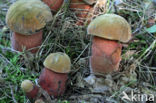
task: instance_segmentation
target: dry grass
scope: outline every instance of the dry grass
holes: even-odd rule
[[[120,15],[126,18],[131,25],[133,33],[133,38],[128,44],[124,44],[123,53],[123,59],[120,66],[121,71],[117,73],[110,74],[111,80],[112,85],[106,83],[107,90],[104,92],[95,92],[91,86],[87,84],[83,79],[89,75],[89,66],[88,60],[91,54],[90,52],[91,40],[92,39],[90,35],[87,35],[86,30],[87,25],[81,26],[75,25],[77,18],[75,14],[65,6],[58,13],[54,14],[54,18],[52,22],[48,24],[44,31],[44,41],[37,54],[33,55],[26,51],[20,53],[11,49],[10,46],[9,31],[4,32],[0,30],[0,100],[2,103],[9,102],[22,103],[22,102],[26,103],[30,102],[25,97],[23,92],[21,91],[20,86],[21,81],[25,79],[29,79],[34,81],[39,76],[40,72],[43,68],[43,62],[45,58],[49,53],[56,52],[63,52],[67,53],[70,57],[72,61],[72,71],[69,75],[68,88],[64,96],[52,102],[65,103],[102,103],[106,102],[113,103],[127,103],[128,101],[121,101],[122,91],[138,90],[143,93],[151,93],[156,94],[156,85],[155,87],[156,79],[156,52],[156,41],[154,35],[146,31],[147,20],[152,17],[156,15],[155,12],[147,13],[149,10],[145,8],[145,1],[135,0],[125,0],[121,5],[116,7],[114,3],[110,0],[108,0],[106,6],[102,5],[102,6],[97,3],[95,4],[94,9],[89,15],[92,15],[92,19],[101,14],[108,13],[115,13]],[[0,5],[1,10],[0,15],[2,15],[2,20],[0,20],[0,29],[4,28],[5,24],[4,18],[6,13],[6,9],[8,8],[8,2],[2,3],[7,5],[3,6]],[[104,75],[104,79],[106,79],[108,75]],[[19,55],[21,58],[19,61]]]

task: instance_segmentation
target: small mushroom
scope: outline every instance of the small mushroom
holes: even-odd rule
[[[87,29],[88,34],[92,34],[94,37],[93,36],[92,47],[92,55],[90,59],[91,61],[91,69],[95,75],[96,74],[111,73],[111,72],[119,70],[119,64],[121,60],[121,54],[122,46],[121,42],[127,42],[130,40],[131,36],[131,30],[130,26],[126,20],[122,17],[118,15],[114,14],[105,14],[97,17],[90,23]]]
[[[62,5],[64,0],[42,0],[43,2],[49,6],[52,11],[57,12],[60,8]]]
[[[92,6],[87,4],[87,3],[82,0],[71,0],[70,7],[71,10],[73,10],[78,18],[77,22],[75,23],[80,26],[81,25],[83,25],[85,20],[88,19],[87,22],[90,22],[90,16],[88,16],[88,14],[92,9],[93,7]]]
[[[46,23],[52,20],[52,15],[49,7],[45,4],[39,0],[20,0],[11,5],[6,15],[6,22],[9,27],[13,32],[11,39],[12,48],[18,51],[23,51],[23,49],[29,50],[27,49],[32,49],[31,52],[33,53],[37,52],[38,49],[42,42],[42,38],[43,30],[41,30],[45,27]]]
[[[68,78],[68,73],[70,72],[71,66],[71,62],[69,56],[64,53],[59,52],[57,53],[52,53],[45,59],[44,64],[45,67],[42,72],[39,78],[39,84],[43,89],[47,91],[50,96],[51,96],[57,97],[63,95],[64,92],[66,88],[66,82]]]
[[[22,80],[21,86],[22,90],[26,93],[26,96],[30,99],[34,99],[37,95],[39,90],[40,89],[29,80],[24,80],[23,82]]]

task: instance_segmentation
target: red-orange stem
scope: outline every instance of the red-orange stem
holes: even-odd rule
[[[87,18],[88,14],[90,11],[90,9],[91,11],[93,7],[87,4],[86,4],[81,0],[71,0],[70,8],[73,10],[78,18],[78,21],[75,23],[80,26],[81,25],[83,25],[86,18]],[[89,23],[90,22],[89,17],[87,22]]]
[[[64,73],[59,73],[53,72],[53,71],[46,68],[44,68],[39,78],[39,84],[43,89],[47,91],[50,96],[58,97],[59,96],[63,95],[66,88],[66,82],[68,78],[68,74]]]
[[[18,51],[21,51],[22,53],[23,49],[29,50],[27,49],[33,49],[29,51],[33,52],[31,53],[36,53],[38,51],[40,44],[41,46],[42,40],[42,33],[43,35],[42,31],[41,31],[37,33],[32,35],[25,35],[18,33],[14,32],[11,39],[12,48]]]
[[[37,96],[39,89],[35,84],[32,91],[31,89],[31,91],[26,93],[26,96],[30,99],[34,99],[36,96],[37,98]]]
[[[42,0],[43,2],[49,6],[52,11],[58,11],[61,7],[63,3],[64,0]]]
[[[103,73],[110,73],[114,71],[117,71],[119,67],[119,64],[121,60],[121,53],[122,45],[116,41],[113,41],[105,39],[98,37],[95,36],[93,39],[92,48],[91,64],[91,68],[94,74]]]

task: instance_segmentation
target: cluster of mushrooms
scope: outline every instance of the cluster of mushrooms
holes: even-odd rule
[[[49,22],[53,20],[52,12],[56,12],[60,9],[63,4],[67,2],[66,0],[41,0],[43,1],[37,0],[19,0],[12,4],[7,13],[6,18],[6,22],[9,27],[13,32],[11,39],[12,48],[16,50],[21,52],[24,50],[28,50],[32,53],[36,53],[41,45],[42,43],[43,29],[46,25]],[[104,14],[97,17],[89,23],[87,30],[87,34],[91,34],[94,36],[92,42],[92,55],[90,59],[90,63],[91,75],[97,76],[101,74],[111,73],[119,70],[119,66],[121,59],[122,42],[128,42],[131,37],[131,29],[127,21],[122,17],[118,15],[114,14]],[[52,53],[48,55],[43,64],[45,68],[42,71],[39,77],[39,85],[43,89],[51,96],[57,97],[63,95],[66,89],[66,83],[68,79],[68,74],[71,70],[71,62],[69,57],[66,53],[58,52],[56,53]],[[87,18],[89,9],[91,11],[96,0],[71,0],[70,8],[75,12],[79,10],[76,15],[81,19],[75,24],[82,25],[84,18]],[[39,91],[39,87],[35,85],[29,80],[25,80],[21,83],[21,87],[26,94],[28,98],[32,99],[36,97]],[[86,9],[80,12],[80,9]]]

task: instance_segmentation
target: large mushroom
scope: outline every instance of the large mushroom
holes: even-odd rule
[[[57,53],[52,53],[48,56],[47,57],[44,62],[44,65],[45,67],[42,72],[39,78],[39,84],[43,89],[47,91],[50,96],[58,97],[59,96],[63,95],[64,92],[66,88],[66,82],[68,78],[68,73],[70,72],[71,66],[71,62],[69,56],[64,53],[59,52]]]
[[[45,4],[39,0],[20,0],[11,5],[7,13],[6,18],[6,22],[9,27],[13,32],[11,39],[12,46],[13,48],[14,49],[18,51],[23,51],[23,49],[29,50],[27,49],[32,49],[31,52],[33,53],[37,52],[38,49],[42,42],[42,38],[43,30],[42,30],[46,24],[48,22],[52,20],[52,15],[49,7]]]
[[[64,1],[65,0],[42,0],[43,2],[47,4],[50,8],[51,10],[55,12],[59,10],[62,5]]]
[[[122,17],[118,15],[114,14],[104,14],[95,18],[89,25],[87,29],[87,33],[93,35],[92,48],[92,55],[90,59],[91,63],[91,70],[95,75],[107,73],[111,73],[115,71],[119,70],[119,64],[121,60],[121,56],[122,44],[121,42],[127,42],[130,40],[131,36],[131,30],[130,26],[126,20]]]
[[[21,86],[22,90],[26,93],[26,96],[30,99],[35,99],[33,98],[37,97],[38,91],[39,91],[39,87],[38,87],[35,85],[29,80],[24,80],[23,82],[22,80]]]

